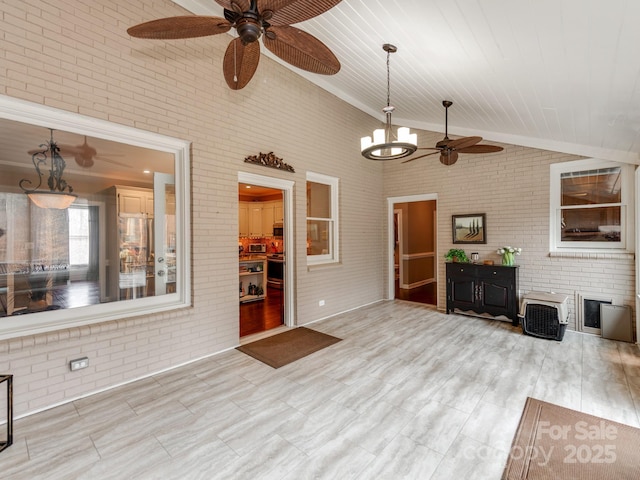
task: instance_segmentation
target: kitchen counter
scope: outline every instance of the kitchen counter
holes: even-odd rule
[[[247,255],[244,255],[239,257],[239,261],[242,262],[250,262],[262,260],[266,260],[267,256],[264,254],[251,254]]]

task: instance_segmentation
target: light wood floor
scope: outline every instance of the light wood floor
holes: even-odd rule
[[[313,324],[312,328],[343,338],[340,342],[277,371],[235,350],[16,421],[14,445],[0,454],[0,475],[5,479],[292,479],[410,479],[414,480],[499,479],[527,395],[639,427],[640,395],[640,354],[636,346],[568,332],[561,343],[525,336],[510,323],[441,313],[423,305],[400,301],[381,303]]]

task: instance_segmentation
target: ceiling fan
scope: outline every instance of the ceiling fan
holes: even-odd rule
[[[212,16],[179,16],[154,20],[131,27],[126,31],[133,37],[152,39],[182,39],[214,35],[228,32],[233,27],[239,36],[231,41],[226,50],[223,61],[223,71],[226,82],[231,89],[238,90],[247,85],[256,71],[260,57],[260,47],[257,41],[262,35],[265,47],[281,59],[294,66],[309,72],[330,75],[337,73],[340,69],[340,63],[330,49],[315,37],[297,28],[289,25],[310,19],[327,11],[342,0],[214,0],[224,8],[224,18]]]
[[[124,156],[120,154],[107,154],[99,155],[96,149],[88,144],[86,135],[85,134],[83,144],[74,146],[68,145],[59,145],[62,154],[72,155],[78,165],[85,168],[89,168],[93,166],[95,160],[101,161],[128,168],[132,168],[130,164],[122,163],[105,157],[110,156]]]
[[[431,155],[440,154],[440,162],[445,165],[449,166],[455,164],[458,158],[458,153],[464,153],[481,154],[498,152],[503,150],[502,147],[490,145],[479,145],[483,138],[479,136],[463,137],[458,139],[452,140],[448,138],[448,108],[454,103],[445,99],[442,103],[445,108],[445,135],[444,139],[438,142],[434,148],[423,147],[418,149],[425,150],[436,150],[435,152],[429,153],[408,159],[401,163],[407,163]]]
[[[82,144],[73,146],[60,144],[58,146],[61,156],[73,156],[78,165],[84,168],[89,168],[93,166],[96,160],[113,164],[128,168],[131,168],[131,165],[115,161],[105,157],[108,156],[123,156],[118,154],[99,155],[96,149],[88,144],[87,140],[87,136],[84,136],[84,140]],[[27,152],[32,155],[42,150],[36,149]]]

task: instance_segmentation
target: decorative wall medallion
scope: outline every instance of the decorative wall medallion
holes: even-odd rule
[[[250,163],[287,171],[295,173],[294,168],[286,163],[280,158],[276,156],[271,152],[264,154],[261,152],[257,156],[255,155],[249,156],[244,159],[245,163]]]

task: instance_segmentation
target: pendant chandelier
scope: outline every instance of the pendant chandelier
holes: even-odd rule
[[[406,127],[400,127],[397,132],[397,136],[394,136],[392,130],[392,114],[395,109],[390,103],[390,54],[398,51],[396,46],[389,44],[384,44],[383,49],[387,54],[387,105],[382,110],[386,117],[385,129],[376,129],[373,133],[373,139],[369,136],[361,138],[361,152],[364,157],[371,160],[393,160],[406,157],[414,153],[417,149],[417,134],[410,134],[410,129]]]
[[[53,129],[51,129],[51,139],[46,143],[40,145],[41,150],[35,152],[32,156],[32,162],[35,168],[39,178],[38,183],[34,188],[26,188],[25,185],[32,185],[31,181],[27,179],[20,180],[19,184],[20,188],[24,191],[35,205],[42,208],[55,209],[66,209],[74,202],[78,195],[72,193],[73,189],[62,177],[64,170],[66,166],[66,162],[60,154],[60,150],[53,138]],[[41,170],[41,166],[46,167],[48,158],[50,163],[49,177],[46,182],[50,190],[37,190],[41,187],[44,173]]]

